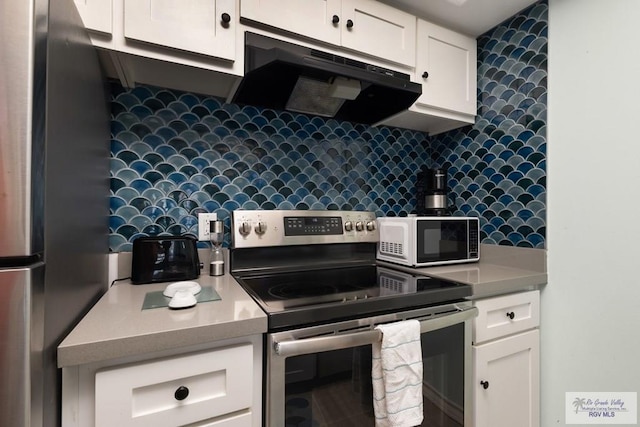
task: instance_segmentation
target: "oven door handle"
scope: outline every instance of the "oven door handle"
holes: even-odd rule
[[[368,331],[357,332],[338,335],[324,336],[305,339],[279,342],[274,342],[275,353],[282,357],[287,357],[314,353],[331,350],[335,350],[372,344],[382,339],[382,333],[377,330],[370,330]],[[426,333],[458,324],[478,316],[478,309],[475,307],[470,307],[452,314],[446,314],[420,321],[420,329],[421,333]]]

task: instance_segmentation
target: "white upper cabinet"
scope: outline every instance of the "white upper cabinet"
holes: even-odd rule
[[[95,31],[108,34],[112,33],[113,29],[112,4],[112,0],[75,0],[75,4],[86,28]]]
[[[241,4],[241,14],[242,18],[322,42],[379,58],[410,67],[415,67],[416,20],[414,16],[384,4],[371,0],[243,0]]]
[[[416,33],[416,20],[414,16],[378,2],[369,0],[342,0],[342,46],[360,52],[367,53],[394,62],[412,67],[415,65]]]
[[[422,84],[422,94],[409,110],[391,117],[380,124],[429,132],[433,135],[474,123],[477,110],[477,43],[475,39],[430,23],[418,18],[417,23],[416,66],[412,80]]]
[[[341,0],[241,0],[241,17],[253,21],[335,45],[340,45]]]
[[[422,105],[472,115],[476,115],[477,83],[477,44],[475,39],[463,35],[423,20],[418,20],[417,58],[416,73],[423,86],[423,93],[416,103]]]
[[[239,0],[75,0],[77,8],[88,30],[93,45],[97,47],[107,76],[119,79],[123,87],[134,87],[140,83],[217,96],[225,98],[230,97],[244,71],[242,39],[239,35]]]
[[[235,10],[234,0],[190,0],[186,2],[181,0],[124,0],[124,35],[126,39],[139,41],[181,50],[189,52],[231,60],[235,59],[235,31],[231,26],[231,20]]]

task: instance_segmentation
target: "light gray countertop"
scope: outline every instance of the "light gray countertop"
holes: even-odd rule
[[[461,282],[472,286],[472,295],[470,299],[475,299],[522,291],[539,289],[547,283],[546,262],[546,251],[541,249],[533,249],[491,245],[481,245],[481,260],[475,263],[471,263],[421,268],[412,268],[379,261],[379,265],[390,267],[415,274],[429,276]]]
[[[173,310],[166,307],[141,310],[146,293],[164,290],[169,283],[133,285],[129,281],[114,285],[110,288],[58,347],[58,367],[84,364],[122,357],[183,347],[232,338],[265,333],[267,329],[267,318],[263,311],[230,275],[212,277],[205,274],[196,280],[202,287],[211,286],[220,296],[221,300],[198,303],[194,308]]]
[[[250,335],[261,334],[267,331],[267,317],[255,302],[229,274],[217,277],[208,276],[204,272],[197,281],[203,286],[212,286],[220,296],[222,300],[198,303],[194,308],[179,310],[164,308],[141,310],[146,293],[164,290],[168,283],[135,285],[125,282],[112,286],[58,347],[58,367],[65,367],[172,349]],[[476,263],[413,269],[383,262],[378,263],[412,273],[447,279],[469,284],[473,287],[472,299],[540,288],[547,283],[546,264],[546,251],[539,249],[526,249],[488,245],[481,245],[481,262]],[[117,259],[126,269],[130,264],[130,258]],[[129,274],[126,270],[120,269],[119,274]]]
[[[475,263],[412,269],[387,263],[379,262],[381,265],[395,268],[415,274],[428,276],[451,280],[471,285],[473,290],[471,299],[475,299],[522,291],[538,289],[548,281],[546,273],[525,270],[481,262]]]

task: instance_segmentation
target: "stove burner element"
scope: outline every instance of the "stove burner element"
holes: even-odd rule
[[[470,286],[435,278],[417,276],[373,265],[364,266],[261,274],[235,277],[269,315],[269,330],[328,321],[334,321],[385,312],[425,307],[461,299],[470,294]]]
[[[283,299],[302,298],[332,294],[338,293],[338,288],[332,285],[316,283],[285,283],[273,286],[268,291],[269,295],[275,298]]]

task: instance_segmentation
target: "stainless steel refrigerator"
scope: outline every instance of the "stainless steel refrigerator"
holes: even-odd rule
[[[72,0],[2,0],[0,6],[0,427],[55,426],[60,424],[60,373],[56,364],[56,346],[106,289],[108,240],[109,115],[105,88],[96,53],[90,44]]]

